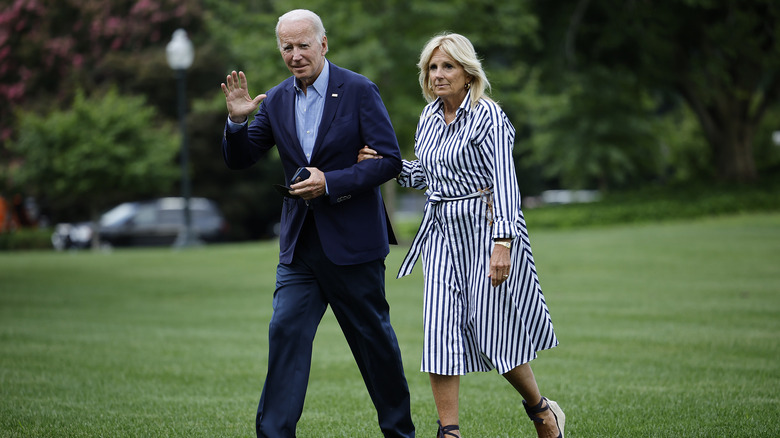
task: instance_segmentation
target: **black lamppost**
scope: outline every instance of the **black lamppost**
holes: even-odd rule
[[[173,247],[184,247],[196,245],[200,243],[192,230],[192,222],[190,204],[190,191],[188,139],[186,125],[186,70],[192,65],[194,58],[194,50],[192,42],[188,39],[186,31],[178,28],[173,34],[172,40],[168,44],[166,48],[167,63],[176,73],[177,85],[179,121],[182,139],[180,155],[182,180],[181,187],[184,204],[184,225],[175,242]]]

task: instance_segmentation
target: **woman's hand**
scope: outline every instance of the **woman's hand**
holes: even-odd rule
[[[359,152],[357,159],[358,163],[366,159],[379,159],[383,158],[381,155],[377,154],[377,152],[366,145]]]
[[[490,264],[488,276],[491,278],[491,283],[493,287],[497,287],[506,281],[509,275],[511,267],[511,250],[503,245],[495,244],[494,245],[490,260]]]

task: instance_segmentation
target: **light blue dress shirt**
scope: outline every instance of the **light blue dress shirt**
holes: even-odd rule
[[[310,162],[313,149],[322,116],[329,78],[329,63],[326,61],[322,71],[313,84],[308,87],[306,93],[299,87],[297,78],[295,82],[296,102],[296,127],[297,135],[308,162]]]

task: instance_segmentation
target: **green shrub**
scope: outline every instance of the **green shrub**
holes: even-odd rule
[[[566,229],[590,226],[602,226],[631,223],[650,222],[756,212],[780,211],[780,178],[766,178],[758,183],[746,185],[723,184],[672,186],[660,186],[607,194],[600,202],[558,205],[550,205],[534,208],[525,208],[524,213],[529,229]],[[412,239],[420,224],[421,212],[418,217],[393,220],[394,230],[400,241],[407,242]]]
[[[22,229],[9,232],[0,233],[0,250],[20,250],[43,249],[52,249],[51,236],[52,230],[47,228],[41,228],[39,229]]]
[[[524,210],[525,216],[530,228],[569,228],[583,226],[599,226],[624,223],[649,222],[755,212],[780,211],[780,180],[775,178],[748,185],[727,185],[723,184],[653,187],[633,191],[608,194],[600,202],[581,204],[553,205]]]

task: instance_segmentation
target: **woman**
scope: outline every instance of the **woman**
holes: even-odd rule
[[[420,85],[428,104],[422,112],[415,136],[415,161],[404,160],[402,173],[396,179],[400,185],[426,191],[427,199],[421,226],[401,267],[399,278],[410,273],[418,257],[422,256],[424,279],[424,347],[421,370],[428,373],[439,417],[438,437],[459,437],[458,400],[460,376],[471,372],[496,370],[521,394],[526,412],[533,421],[539,437],[563,437],[564,414],[555,402],[542,397],[529,364],[538,351],[555,347],[558,343],[536,273],[523,214],[512,156],[515,130],[499,106],[484,94],[489,84],[471,42],[459,34],[442,34],[431,39],[423,50],[418,64]],[[382,158],[367,147],[362,149],[358,159]]]

